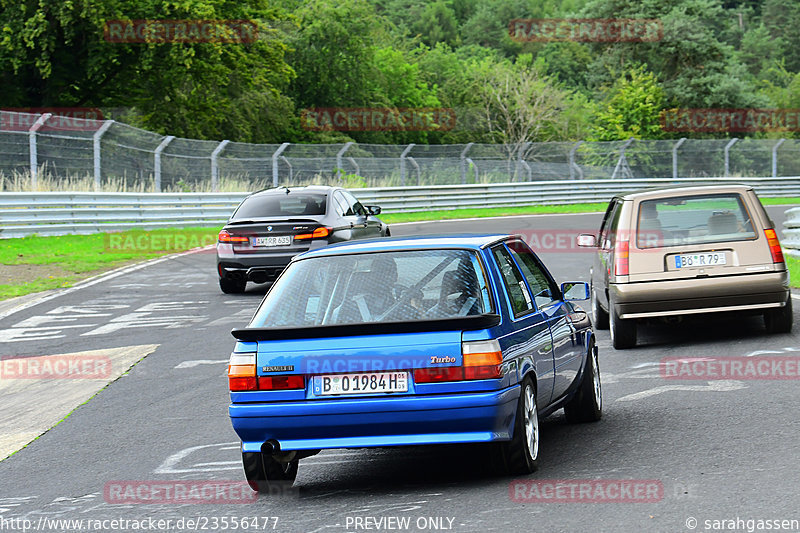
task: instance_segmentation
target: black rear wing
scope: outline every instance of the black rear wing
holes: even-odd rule
[[[497,314],[483,314],[462,317],[394,322],[373,322],[353,324],[343,324],[307,327],[273,328],[236,328],[231,331],[232,336],[241,341],[257,341],[356,336],[407,333],[415,333],[432,331],[475,330],[490,328],[500,324],[502,318]]]

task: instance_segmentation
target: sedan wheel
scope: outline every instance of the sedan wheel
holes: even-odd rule
[[[598,349],[592,344],[589,349],[581,382],[575,396],[566,404],[564,409],[566,417],[569,422],[591,422],[600,420],[602,416],[602,387],[600,379]]]
[[[236,294],[245,292],[247,281],[244,279],[240,279],[220,278],[219,281],[220,288],[223,293],[230,294]]]
[[[260,493],[274,493],[283,489],[291,487],[297,476],[299,461],[295,460],[290,462],[278,462],[272,456],[259,452],[246,453],[242,452],[242,456],[244,469],[246,478],[251,488]]]
[[[539,423],[535,389],[529,377],[522,382],[522,389],[518,403],[513,437],[511,441],[501,444],[497,454],[501,462],[500,467],[505,473],[516,474],[528,474],[534,472],[538,467],[539,437]]]

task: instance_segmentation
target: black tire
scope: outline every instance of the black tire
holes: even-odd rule
[[[588,350],[587,359],[578,390],[571,400],[565,405],[564,410],[567,421],[571,423],[593,422],[598,421],[602,418],[602,387],[600,379],[598,352],[593,341]]]
[[[223,293],[230,294],[237,294],[245,292],[247,281],[243,279],[219,278],[219,286]]]
[[[594,327],[601,330],[605,330],[609,329],[609,315],[607,311],[603,310],[597,298],[596,292],[593,285],[590,290],[590,296],[591,316]]]
[[[527,376],[521,384],[521,390],[515,420],[513,437],[509,442],[499,443],[494,452],[494,468],[502,473],[518,475],[530,474],[538,469],[539,430],[538,410],[536,406],[536,390],[531,379]]]
[[[769,310],[764,313],[764,320],[767,332],[772,333],[788,333],[792,331],[793,321],[792,298],[790,293],[784,306],[783,307]]]
[[[391,235],[389,227],[387,225],[384,236],[386,237],[390,237]]]
[[[613,300],[609,300],[609,304],[610,320],[609,319],[612,344],[615,349],[627,349],[635,346],[637,341],[637,324],[635,319],[622,319],[618,317],[616,306]]]
[[[278,493],[281,489],[290,488],[297,476],[299,461],[295,460],[287,463],[280,463],[271,457],[260,452],[243,452],[242,457],[245,475],[248,483],[253,490],[262,493]]]

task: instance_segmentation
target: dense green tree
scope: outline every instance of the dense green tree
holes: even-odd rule
[[[431,46],[437,43],[442,42],[455,46],[458,42],[458,25],[455,13],[444,0],[438,0],[427,5],[422,12],[419,20],[413,25],[414,31],[421,36],[422,42]]]
[[[80,0],[65,2],[50,0],[19,3],[12,0],[0,0],[0,81],[3,87],[3,105],[11,107],[68,106],[95,106],[128,110],[126,116],[140,126],[187,137],[216,138],[225,137],[252,141],[277,139],[285,129],[293,106],[283,91],[294,73],[284,60],[285,45],[270,27],[284,17],[264,0],[253,0],[246,4],[222,3],[209,0],[165,4],[151,0]],[[193,43],[123,43],[104,40],[105,21],[116,19],[250,19],[258,22],[260,29],[258,39],[248,43],[197,42]],[[244,110],[261,121],[243,120]]]
[[[653,73],[647,71],[643,65],[625,73],[617,80],[608,92],[604,101],[599,105],[594,122],[592,140],[605,141],[628,139],[632,137],[638,139],[657,139],[663,137],[660,115],[664,108],[664,93]]]

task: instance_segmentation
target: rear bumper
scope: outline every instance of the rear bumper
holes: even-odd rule
[[[788,271],[690,279],[616,284],[609,284],[610,297],[615,301],[618,315],[623,319],[652,317],[699,313],[729,311],[755,311],[783,306],[790,294]]]
[[[486,442],[511,439],[520,386],[516,385],[499,391],[406,397],[323,400],[230,405],[229,411],[234,429],[242,440],[244,452],[259,452],[263,443],[269,440],[278,441],[281,450],[302,450],[432,444]]]

